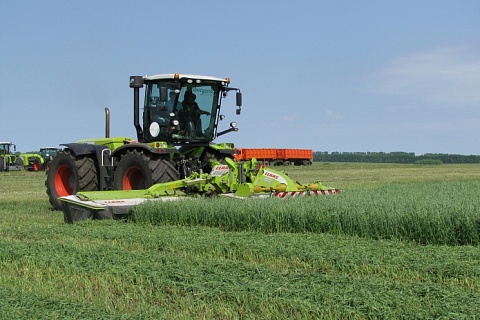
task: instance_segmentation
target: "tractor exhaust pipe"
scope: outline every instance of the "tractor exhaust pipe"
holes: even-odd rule
[[[108,107],[106,108],[105,109],[105,138],[109,138],[110,136],[110,112]]]
[[[134,89],[134,125],[136,129],[137,133],[137,139],[139,142],[143,142],[143,135],[142,128],[139,121],[139,91],[143,86],[143,77],[141,76],[131,76],[130,79],[130,87]]]

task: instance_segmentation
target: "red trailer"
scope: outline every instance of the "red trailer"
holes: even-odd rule
[[[277,165],[311,165],[313,161],[313,150],[309,149],[287,149],[265,148],[241,148],[237,150],[234,156],[237,161],[245,160],[249,160],[253,158],[258,159],[256,160],[261,161],[266,165],[274,166]]]

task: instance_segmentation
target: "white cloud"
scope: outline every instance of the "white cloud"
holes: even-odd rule
[[[413,100],[452,105],[476,105],[480,104],[480,53],[471,46],[438,49],[415,53],[394,59],[389,66],[377,73],[376,78],[379,84],[374,91],[384,94],[405,96]]]

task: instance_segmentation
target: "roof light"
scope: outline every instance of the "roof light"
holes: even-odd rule
[[[228,85],[230,82],[230,78],[229,77],[225,78],[225,79]]]
[[[174,75],[174,79],[178,80],[180,78],[179,73],[175,73]]]

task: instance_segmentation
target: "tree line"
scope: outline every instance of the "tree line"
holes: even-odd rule
[[[358,162],[381,163],[399,163],[406,164],[410,163],[439,164],[480,163],[480,155],[465,155],[455,154],[433,153],[428,153],[421,155],[416,155],[412,152],[343,152],[331,152],[315,151],[313,154],[313,160],[320,162]]]

